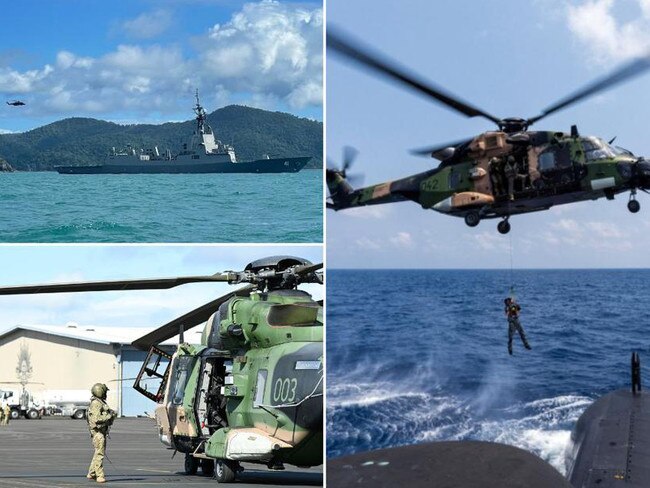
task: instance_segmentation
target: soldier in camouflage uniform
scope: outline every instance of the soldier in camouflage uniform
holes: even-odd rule
[[[116,412],[109,408],[105,400],[107,394],[108,388],[105,384],[97,383],[91,388],[92,396],[91,401],[87,413],[87,418],[91,437],[94,448],[94,454],[89,469],[87,479],[94,479],[99,483],[103,483],[106,481],[103,467],[103,460],[105,455],[106,443],[106,438],[109,429],[116,417]]]
[[[11,408],[10,408],[8,403],[5,403],[4,408],[4,414],[3,425],[8,425],[11,415]]]
[[[4,425],[4,402],[2,403],[0,403],[0,425]]]
[[[511,356],[513,353],[512,346],[513,336],[515,332],[518,332],[520,336],[525,348],[530,350],[531,349],[524,332],[519,320],[519,313],[521,309],[520,305],[515,302],[512,298],[509,297],[504,300],[505,308],[505,313],[508,319],[508,351]]]

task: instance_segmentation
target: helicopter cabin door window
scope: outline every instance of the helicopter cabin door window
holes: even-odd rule
[[[158,402],[162,400],[169,375],[169,368],[171,355],[160,349],[152,346],[143,364],[134,384],[134,389],[146,397],[156,402]]]
[[[253,405],[256,408],[263,404],[264,394],[268,371],[264,369],[259,369],[257,375],[255,394]]]
[[[575,180],[573,165],[569,147],[562,145],[554,145],[540,153],[538,160],[538,168],[546,184],[552,186],[569,184]]]
[[[449,174],[449,178],[448,183],[450,188],[453,189],[457,188],[460,184],[462,181],[461,173],[452,169]]]
[[[555,170],[561,170],[570,168],[572,165],[569,149],[564,147],[552,147],[539,154],[538,167],[539,171],[543,173]]]

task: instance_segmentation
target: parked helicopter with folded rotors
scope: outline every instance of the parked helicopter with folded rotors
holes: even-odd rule
[[[297,289],[303,283],[323,284],[320,265],[293,256],[273,256],[252,262],[241,272],[229,271],[212,275],[154,279],[25,286],[0,288],[0,295],[127,290],[166,289],[189,283],[207,282],[248,283],[242,287],[195,309],[134,341],[133,346],[149,352],[134,385],[135,389],[158,404],[155,413],[161,443],[185,455],[185,472],[196,475],[199,465],[203,474],[215,477],[221,483],[233,482],[241,470],[241,461],[264,464],[271,469],[284,469],[285,463],[301,467],[322,465],[323,423],[323,329],[322,302],[315,302],[307,292]],[[184,331],[206,322],[199,345],[184,343]],[[181,338],[173,356],[155,346],[177,335]]]
[[[345,37],[328,26],[327,45],[329,49],[362,66],[411,88],[468,117],[480,116],[496,123],[499,129],[454,142],[413,150],[413,154],[430,156],[441,161],[437,168],[401,179],[355,189],[346,180],[347,172],[354,159],[354,152],[346,149],[341,168],[336,168],[330,164],[327,170],[327,182],[331,199],[327,206],[335,210],[403,201],[414,201],[424,208],[463,218],[468,227],[477,226],[484,218],[499,218],[498,231],[503,234],[510,232],[509,218],[513,215],[546,210],[555,205],[602,198],[613,199],[616,194],[629,191],[628,210],[634,214],[641,209],[636,197],[637,190],[647,191],[650,187],[650,162],[629,151],[597,137],[580,135],[576,126],[572,126],[570,133],[549,131],[528,131],[530,126],[549,115],[642,73],[650,67],[650,57],[639,58],[563,99],[531,118],[499,118],[464,102],[432,84],[422,80],[394,62]]]

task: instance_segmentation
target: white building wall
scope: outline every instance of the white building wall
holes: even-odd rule
[[[44,390],[86,390],[90,399],[90,388],[97,382],[106,383],[109,388],[107,403],[117,411],[119,403],[119,381],[118,383],[119,367],[117,360],[117,346],[103,344],[33,331],[19,329],[0,340],[0,389],[20,389],[20,384],[6,385],[1,382],[19,382],[16,370],[19,366],[19,358],[21,347],[25,347],[29,355],[29,361],[32,371],[27,388],[36,399],[40,398]]]

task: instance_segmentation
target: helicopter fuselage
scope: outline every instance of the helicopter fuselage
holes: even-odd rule
[[[339,210],[354,207],[410,200],[419,204],[425,209],[432,209],[445,214],[464,218],[468,225],[475,226],[484,218],[507,218],[512,215],[545,210],[553,206],[604,197],[611,199],[615,194],[631,190],[633,196],[637,188],[650,188],[650,163],[621,148],[615,148],[600,139],[557,132],[521,132],[513,134],[497,131],[487,132],[448,152],[437,168],[405,178],[354,190],[336,173],[328,175],[328,183],[333,200],[332,208]]]
[[[322,308],[306,293],[296,290],[279,290],[268,293],[253,293],[250,298],[235,298],[223,304],[207,323],[203,332],[201,345],[181,344],[169,363],[164,396],[156,409],[156,417],[161,441],[167,446],[198,458],[262,463],[272,467],[287,463],[302,467],[322,465],[322,379],[323,375],[322,350]]]

